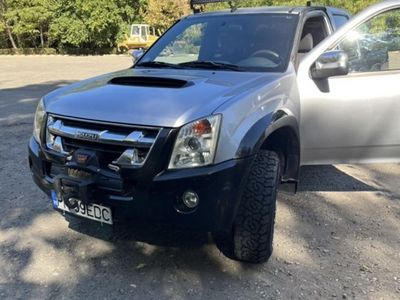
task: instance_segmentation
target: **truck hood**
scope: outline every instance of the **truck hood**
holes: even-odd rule
[[[247,93],[276,80],[284,74],[266,73],[253,73],[199,70],[143,69],[128,69],[79,82],[59,89],[47,95],[44,99],[47,112],[64,116],[109,122],[162,127],[178,127],[202,117],[210,115],[220,106],[233,97],[243,93]]]

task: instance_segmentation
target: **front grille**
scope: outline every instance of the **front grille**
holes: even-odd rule
[[[94,151],[97,153],[101,167],[106,167],[110,164],[140,166],[144,164],[160,131],[160,128],[150,128],[104,123],[66,118],[53,115],[49,115],[47,123],[46,145],[49,149],[68,155],[79,149]]]

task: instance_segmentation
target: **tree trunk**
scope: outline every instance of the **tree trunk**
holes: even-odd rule
[[[8,24],[5,24],[6,29],[8,37],[12,45],[13,49],[17,50],[17,47],[13,37],[12,34],[10,27],[9,28]]]
[[[1,19],[1,20],[5,26],[5,29],[7,33],[9,39],[12,45],[12,48],[16,50],[17,50],[17,46],[13,37],[11,29],[7,22],[6,17],[5,19],[4,15],[7,11],[7,6],[4,0],[0,0],[0,7],[1,15],[0,13]]]
[[[40,26],[40,37],[41,47],[44,48],[45,47],[44,43],[44,39],[42,26]]]
[[[15,44],[19,45],[19,47],[23,48],[24,46],[21,40],[21,39],[20,35],[16,35],[17,43]]]

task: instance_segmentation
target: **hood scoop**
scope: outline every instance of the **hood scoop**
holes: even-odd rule
[[[116,77],[110,80],[109,83],[110,84],[129,86],[133,86],[163,88],[183,88],[193,84],[191,82],[183,80],[163,77],[143,76],[126,76],[124,77]]]

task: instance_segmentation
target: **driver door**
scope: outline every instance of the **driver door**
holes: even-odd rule
[[[301,137],[301,165],[319,164],[383,162],[400,162],[400,1],[387,1],[372,7],[356,17],[335,34],[325,40],[308,55],[299,66],[298,77],[298,83],[301,102],[300,133]],[[311,71],[317,60],[324,52],[335,49],[342,50],[347,53],[349,61],[349,74],[314,80],[311,76]]]

